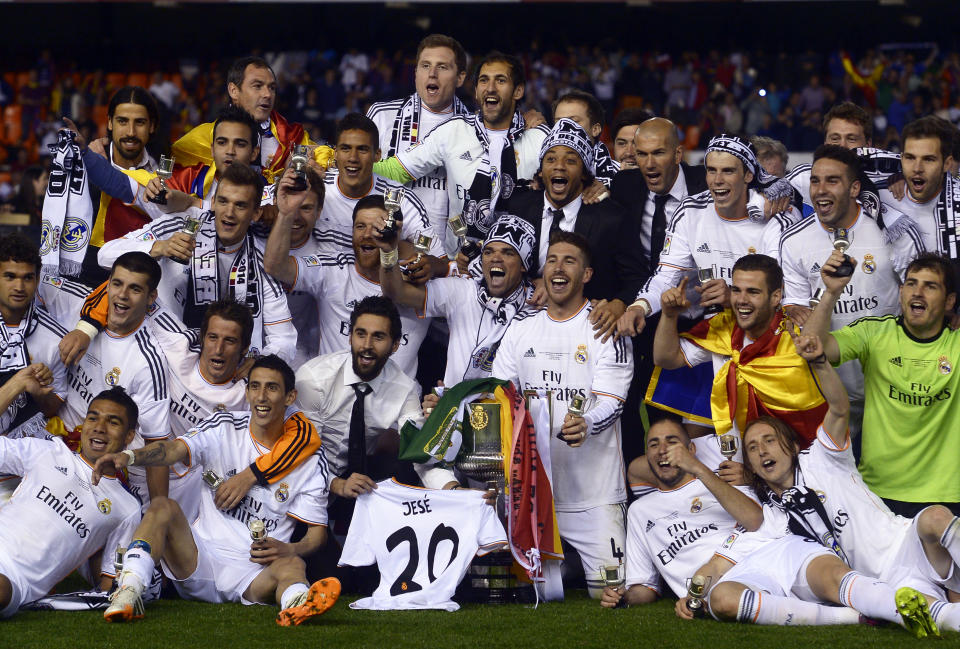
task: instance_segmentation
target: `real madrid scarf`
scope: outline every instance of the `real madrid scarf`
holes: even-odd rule
[[[46,189],[42,212],[40,252],[44,271],[56,275],[77,277],[80,273],[93,225],[93,207],[88,191],[88,182],[79,147],[75,142],[76,134],[68,130],[59,130],[56,144],[50,146],[53,154],[49,179]]]
[[[598,140],[595,145],[594,150],[594,154],[595,178],[609,188],[615,175],[620,171],[620,165],[612,157],[607,147],[603,142]]]
[[[251,351],[263,350],[263,333],[260,319],[262,315],[262,282],[259,276],[260,261],[252,232],[248,231],[234,256],[227,280],[227,294],[222,295],[219,256],[227,253],[220,251],[216,230],[214,213],[209,211],[201,214],[201,224],[196,236],[196,244],[190,264],[191,270],[191,286],[188,291],[186,307],[184,311],[184,322],[191,327],[200,327],[206,306],[220,299],[228,298],[250,307],[255,322],[250,347]]]
[[[806,361],[796,353],[795,346],[784,328],[796,326],[778,311],[767,330],[756,341],[745,345],[745,332],[737,325],[733,312],[729,309],[697,324],[688,332],[680,335],[706,350],[729,358],[715,374],[711,395],[711,412],[717,436],[730,432],[735,422],[738,430],[742,432],[748,422],[762,415],[771,415],[787,422],[799,433],[804,449],[813,440],[826,412],[827,406],[814,376]]]
[[[788,196],[794,197],[795,202],[799,195],[788,181],[769,174],[758,162],[753,146],[750,142],[737,136],[726,134],[720,134],[709,141],[706,153],[715,152],[721,152],[731,154],[739,159],[753,176],[753,180],[749,184],[750,188],[762,192],[769,200],[776,200]],[[799,200],[802,204],[802,196]]]
[[[477,280],[477,300],[483,308],[478,334],[477,344],[471,354],[463,379],[483,378],[489,376],[492,369],[492,363],[501,340],[513,318],[522,310],[529,307],[526,300],[533,294],[533,286],[524,278],[511,294],[502,298],[493,297],[489,292],[484,280]],[[486,334],[481,339],[482,320],[488,318],[490,325]]]
[[[769,500],[785,512],[788,517],[788,528],[791,533],[814,541],[821,544],[833,552],[841,559],[850,564],[839,542],[830,518],[817,492],[805,486],[798,484],[791,488],[784,490],[778,498],[773,492],[768,493]],[[801,473],[797,469],[798,481]]]
[[[25,340],[33,333],[38,324],[34,313],[35,305],[32,301],[16,328],[8,327],[0,314],[0,375],[7,372],[15,372],[26,367],[31,363]]]
[[[417,144],[427,134],[420,131],[422,109],[422,101],[418,94],[414,93],[404,101],[395,117],[391,133],[389,148],[384,154],[384,158],[389,158],[397,153]],[[469,112],[466,106],[454,95],[451,116],[465,115]]]
[[[960,259],[960,253],[958,253],[957,215],[960,210],[960,182],[949,173],[944,175],[943,185],[937,203],[935,212],[940,240],[940,252],[955,262]]]
[[[503,148],[498,155],[491,148],[491,142],[481,115],[479,111],[472,116],[476,136],[483,146],[484,153],[472,183],[466,194],[462,216],[468,225],[468,237],[483,239],[497,218],[496,207],[500,199],[509,199],[517,185],[517,168],[514,144],[525,128],[525,122],[521,112],[515,112]]]

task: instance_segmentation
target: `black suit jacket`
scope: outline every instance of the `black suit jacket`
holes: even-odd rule
[[[591,299],[621,299],[628,305],[634,301],[647,276],[640,249],[638,232],[633,221],[622,206],[608,198],[596,204],[582,204],[578,213],[574,231],[584,236],[590,245],[593,271],[592,279],[585,285],[585,295]],[[511,200],[511,212],[533,224],[536,235],[533,266],[531,276],[541,275],[539,255],[542,221],[545,201],[544,190],[527,192]]]
[[[643,215],[649,192],[642,171],[638,169],[626,169],[616,174],[611,186],[612,198],[625,207],[638,232],[640,232]],[[706,190],[705,168],[701,165],[693,166],[681,161],[686,184],[688,197]],[[645,269],[656,268],[658,260],[649,261],[650,250],[642,250]],[[671,215],[667,213],[667,220],[668,224]],[[662,240],[658,245],[662,249]]]

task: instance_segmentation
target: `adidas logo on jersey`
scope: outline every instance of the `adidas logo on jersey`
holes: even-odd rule
[[[56,466],[55,468],[64,475],[68,475],[68,470],[66,467]]]
[[[469,151],[465,152],[459,156],[459,159],[467,161],[472,161],[472,157]]]
[[[821,267],[819,263],[816,262],[815,261],[810,270],[811,274],[819,274],[821,270]]]
[[[709,245],[705,242],[697,248],[697,252],[704,253],[710,253],[711,251]]]
[[[902,358],[899,356],[891,358],[890,357],[889,362],[893,365],[894,365],[898,367],[902,367]]]
[[[646,526],[645,531],[648,532],[654,527],[655,527],[655,523],[652,521],[648,519]]]
[[[525,352],[524,357],[525,358],[535,358],[536,354],[533,348],[531,347]]]

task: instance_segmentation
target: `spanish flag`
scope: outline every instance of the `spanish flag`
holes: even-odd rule
[[[682,335],[704,349],[730,358],[714,376],[711,393],[711,412],[717,436],[731,431],[734,421],[741,432],[748,422],[762,415],[769,415],[785,421],[797,431],[805,448],[812,442],[827,410],[827,405],[814,374],[805,360],[797,354],[787,328],[800,333],[795,324],[778,311],[766,332],[757,340],[745,346],[745,332],[738,327],[732,310],[727,310],[701,322]]]

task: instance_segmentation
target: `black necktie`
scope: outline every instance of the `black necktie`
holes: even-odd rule
[[[547,208],[549,211],[553,218],[548,233],[548,243],[554,232],[561,230],[560,224],[564,217],[564,213],[562,209]]]
[[[661,195],[657,194],[654,197],[655,207],[652,224],[651,237],[650,264],[650,273],[654,274],[658,266],[660,254],[663,248],[666,228],[666,219],[665,206],[670,194]]]
[[[372,390],[368,384],[361,382],[351,385],[356,393],[356,399],[352,409],[349,431],[348,452],[348,458],[347,467],[344,475],[347,479],[351,473],[367,474],[367,457],[365,439],[365,423],[364,404],[365,396]]]

